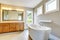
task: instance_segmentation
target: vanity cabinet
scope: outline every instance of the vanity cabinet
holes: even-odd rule
[[[24,29],[24,23],[23,22],[21,23],[0,23],[0,33],[11,32],[19,31],[23,31]]]

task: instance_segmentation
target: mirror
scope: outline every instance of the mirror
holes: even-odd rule
[[[13,10],[2,10],[2,20],[5,21],[23,21],[23,11],[19,11]]]

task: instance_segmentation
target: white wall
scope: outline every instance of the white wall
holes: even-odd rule
[[[46,19],[48,20],[49,19],[53,21],[50,23],[40,23],[40,25],[47,26],[47,27],[51,27],[52,29],[52,34],[56,35],[56,36],[60,37],[60,12],[54,12],[56,13],[52,13],[47,15],[38,16],[38,20],[43,20],[43,19],[47,20]]]

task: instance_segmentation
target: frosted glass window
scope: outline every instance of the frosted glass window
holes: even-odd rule
[[[38,9],[37,7],[37,16],[41,14],[42,14],[42,7],[41,5]]]
[[[57,0],[50,0],[50,1],[46,3],[46,12],[54,10],[56,10],[57,6]]]

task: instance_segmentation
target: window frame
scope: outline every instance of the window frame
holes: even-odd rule
[[[45,14],[54,12],[58,12],[59,10],[59,0],[56,0],[56,9],[48,11],[46,11],[46,5],[52,3],[54,1],[50,1],[50,0],[49,1],[45,3],[44,7],[45,11]]]
[[[37,16],[44,14],[43,13],[43,5],[42,5],[38,7],[37,10]],[[38,9],[40,9],[41,7],[41,12],[42,13],[38,14]]]
[[[33,11],[29,10],[25,11],[27,12],[26,16],[27,18],[26,23],[27,21],[27,24],[33,24],[35,22],[33,21],[34,19]],[[29,20],[28,15],[30,12],[32,17],[32,21],[33,22],[29,23],[28,22],[28,18]]]
[[[24,16],[24,12],[22,11],[10,10],[2,10],[2,21],[20,21],[25,21],[23,20]],[[18,16],[16,20],[11,19],[9,20],[8,17],[6,18],[8,19],[4,19],[4,15],[6,11],[7,12],[7,16],[8,16],[8,15],[9,11],[13,11],[18,12],[17,14]],[[19,15],[21,16],[21,20],[18,20],[19,14],[19,12],[23,12]],[[5,11],[5,12],[4,13],[4,11]]]

